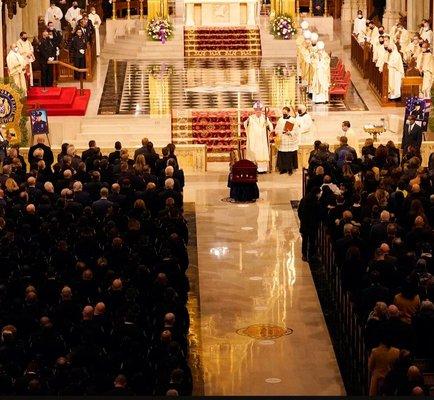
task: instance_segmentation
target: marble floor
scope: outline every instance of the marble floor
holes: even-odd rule
[[[291,177],[274,174],[261,176],[259,184],[261,197],[257,203],[245,205],[230,204],[222,201],[229,194],[226,185],[226,175],[219,164],[205,174],[188,177],[185,195],[185,202],[195,202],[198,258],[198,277],[200,293],[200,331],[201,342],[200,363],[204,371],[204,395],[341,395],[345,394],[336,360],[308,265],[301,260],[297,215],[291,207],[290,200],[299,200],[301,195],[300,172]]]

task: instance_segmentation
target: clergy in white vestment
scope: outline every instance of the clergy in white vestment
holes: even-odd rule
[[[9,75],[12,79],[16,86],[22,90],[27,94],[27,86],[25,76],[26,66],[26,62],[19,52],[19,47],[15,43],[11,45],[11,49],[7,56],[6,62],[7,62],[8,71]]]
[[[421,48],[419,44],[419,39],[421,38],[417,35],[415,35],[410,43],[407,44],[404,49],[401,49],[403,53],[403,57],[406,63],[410,62],[412,58],[416,60],[417,60],[419,55],[421,52]]]
[[[422,52],[418,57],[417,63],[417,67],[422,74],[423,75],[423,79],[420,96],[425,99],[431,98],[431,91],[433,83],[434,67],[434,57],[427,43],[424,43],[422,50]]]
[[[298,153],[300,139],[297,127],[297,123],[294,113],[292,116],[289,107],[284,107],[282,111],[282,116],[277,122],[275,130],[277,140],[276,141],[276,146],[278,150],[276,166],[281,174],[285,173],[292,174],[294,170],[298,169],[298,162],[297,151]]]
[[[311,142],[312,140],[311,134],[312,132],[313,121],[310,115],[307,111],[307,107],[301,103],[297,108],[296,123],[296,128],[299,134],[300,141],[303,143]]]
[[[388,64],[388,68],[389,94],[389,99],[397,99],[401,97],[401,92],[402,80],[405,74],[404,69],[403,61],[401,55],[398,51],[397,48],[390,45],[388,49],[389,56],[387,64]]]
[[[20,39],[16,42],[19,49],[19,52],[26,62],[27,66],[27,73],[29,74],[29,78],[30,86],[33,86],[33,73],[32,64],[35,60],[34,52],[34,48],[29,40],[26,32],[20,32]]]
[[[270,153],[269,148],[269,132],[273,131],[273,125],[265,116],[263,112],[263,106],[261,102],[255,102],[254,107],[254,114],[250,115],[244,123],[244,126],[246,130],[247,141],[246,148],[246,159],[256,163],[258,168],[259,173],[269,172]]]
[[[340,136],[344,136],[347,138],[347,142],[349,146],[355,149],[356,153],[360,152],[359,151],[359,143],[357,135],[351,127],[351,125],[350,121],[343,121],[342,124],[342,129],[343,135]]]
[[[390,37],[385,35],[384,40],[384,45],[378,49],[376,65],[378,69],[379,69],[381,73],[383,70],[384,64],[388,62],[389,57],[390,53],[388,51],[389,47],[393,49],[396,49],[396,45],[390,41]]]
[[[63,14],[62,10],[58,7],[56,5],[54,1],[50,2],[50,7],[46,10],[44,21],[47,26],[50,21],[54,23],[54,27],[57,31],[61,31],[61,19],[63,18]]]
[[[384,49],[384,36],[379,36],[377,42],[372,44],[372,53],[373,55],[372,60],[376,63],[378,59],[378,53],[383,47]]]
[[[318,50],[313,62],[313,64],[312,100],[315,103],[327,103],[329,100],[330,76],[330,56],[326,53],[325,48],[324,42],[320,41],[317,45]]]
[[[359,42],[364,42],[365,38],[366,18],[363,17],[363,12],[359,9],[358,12],[357,16],[354,21],[353,26],[353,34],[357,37]]]
[[[422,26],[419,32],[421,37],[424,41],[428,41],[432,46],[433,42],[433,32],[430,26],[430,24],[428,20],[424,19],[422,22]]]
[[[76,26],[78,21],[82,18],[81,11],[81,10],[78,6],[78,5],[77,1],[73,1],[72,5],[67,11],[65,17],[66,21],[70,24],[73,30],[74,30]]]
[[[95,7],[92,7],[90,12],[88,16],[89,20],[92,22],[95,32],[96,53],[97,56],[100,56],[100,36],[99,29],[101,25],[101,20],[100,16],[96,13],[96,11]]]
[[[408,31],[403,25],[401,21],[399,21],[391,28],[390,33],[391,40],[397,45],[399,44],[401,49],[403,49],[407,46],[410,41],[410,36]]]
[[[377,39],[379,35],[380,37],[379,31],[374,22],[373,21],[369,21],[369,25],[367,31],[366,39],[368,42],[375,43]]]

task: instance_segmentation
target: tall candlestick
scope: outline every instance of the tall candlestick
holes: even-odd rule
[[[127,0],[127,19],[130,19],[131,17],[131,11],[130,4],[130,0]]]
[[[116,14],[116,0],[113,0],[112,3],[112,19],[115,20],[117,19]]]
[[[309,2],[309,10],[310,16],[313,16],[313,1],[311,0]]]
[[[144,16],[144,6],[143,4],[144,0],[139,0],[140,4],[139,12],[139,16],[140,20],[143,20]]]
[[[328,2],[329,1],[325,0],[324,15],[325,16],[327,17],[328,15]]]

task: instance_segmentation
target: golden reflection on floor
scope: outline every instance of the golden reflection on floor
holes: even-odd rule
[[[216,183],[211,176],[208,182],[190,186],[190,191],[196,190],[196,210],[202,351],[201,359],[204,370],[205,395],[342,395],[344,391],[335,357],[308,266],[300,260],[300,241],[296,217],[289,203],[289,185],[282,185],[273,181],[275,177],[269,176],[259,178],[267,181],[267,189],[261,189],[261,199],[258,203],[241,205],[225,203],[220,200],[228,195],[222,177],[218,177]],[[221,186],[215,189],[217,183]]]

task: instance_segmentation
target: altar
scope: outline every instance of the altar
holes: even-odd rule
[[[190,28],[207,27],[256,27],[258,24],[257,17],[259,13],[259,8],[258,0],[184,0],[185,12],[185,26]]]

